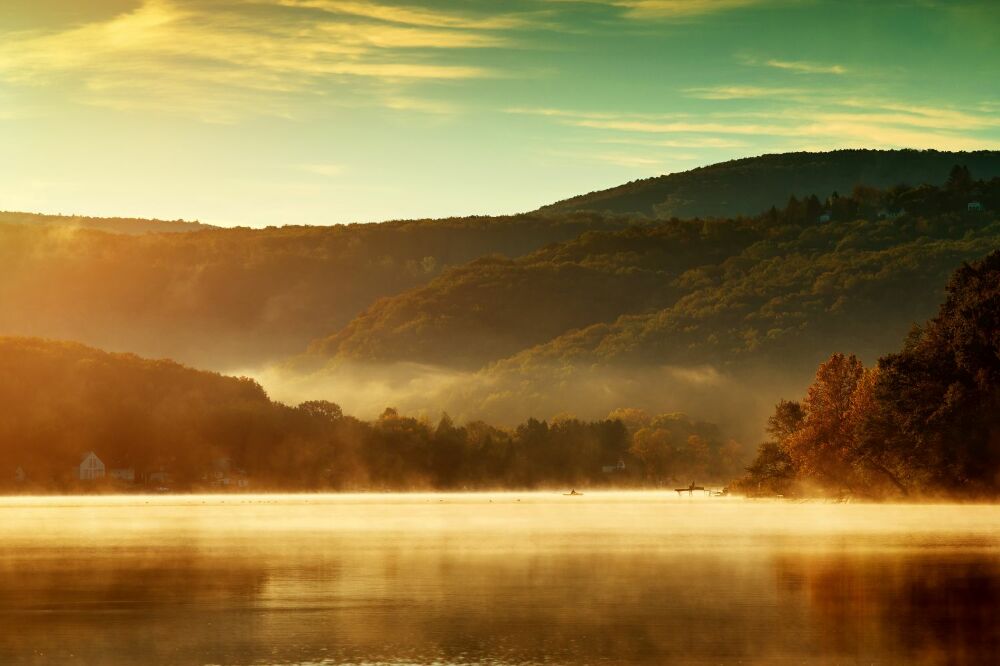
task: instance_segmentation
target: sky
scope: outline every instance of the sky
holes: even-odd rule
[[[566,197],[642,178],[762,153],[856,147],[964,150],[1000,148],[1000,4],[994,0],[827,0],[413,0],[409,2],[341,0],[1,0],[0,22],[0,210],[197,220],[222,225],[324,224],[527,211]]]

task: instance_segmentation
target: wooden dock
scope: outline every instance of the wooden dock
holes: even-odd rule
[[[711,491],[702,486],[698,486],[692,482],[689,487],[683,488],[676,488],[675,490],[681,497],[686,491],[691,497],[695,491],[701,491],[707,494]]]

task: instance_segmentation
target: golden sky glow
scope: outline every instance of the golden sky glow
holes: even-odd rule
[[[848,147],[974,149],[1000,146],[1000,102],[990,82],[997,80],[999,9],[991,2],[848,3],[747,0],[512,0],[508,2],[368,2],[360,0],[13,0],[0,11],[0,136],[15,159],[2,172],[0,208],[190,218],[226,224],[321,223],[430,215],[511,212],[630,179],[761,152]]]

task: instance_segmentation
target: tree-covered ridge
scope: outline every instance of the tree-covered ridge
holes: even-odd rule
[[[604,321],[612,321],[624,313],[657,310],[675,301],[685,291],[674,282],[681,273],[700,265],[717,263],[740,251],[758,235],[751,225],[740,221],[727,224],[725,230],[703,222],[674,220],[654,225],[636,225],[618,232],[588,232],[573,240],[550,246],[520,258],[489,257],[447,270],[426,285],[377,302],[337,334],[313,346],[320,353],[367,361],[408,360],[454,366],[476,367],[556,337],[569,330]]]
[[[679,414],[652,416],[633,409],[618,410],[607,418],[589,422],[567,417],[548,422],[530,419],[513,428],[498,428],[479,421],[458,425],[445,415],[435,422],[405,416],[390,408],[370,423],[346,415],[332,402],[313,400],[293,408],[271,400],[255,381],[190,369],[174,362],[107,353],[75,343],[0,337],[0,399],[6,407],[0,414],[0,489],[28,491],[141,488],[150,483],[178,490],[210,488],[220,463],[258,489],[405,489],[662,484],[692,478],[721,481],[737,472],[745,451],[714,427]],[[109,468],[134,470],[137,482],[83,483],[73,474],[84,452],[93,450]]]
[[[411,360],[457,366],[474,366],[517,354],[494,369],[496,373],[545,362],[709,363],[716,365],[764,361],[776,356],[789,363],[804,359],[811,365],[819,347],[832,341],[874,356],[892,347],[912,322],[925,318],[937,301],[938,287],[955,267],[1000,245],[1000,180],[975,182],[959,167],[945,187],[896,187],[885,191],[861,186],[844,196],[795,198],[756,217],[727,220],[671,220],[610,232],[595,232],[514,260],[482,260],[446,271],[425,286],[379,301],[339,333],[320,344],[319,349],[342,358],[382,361]],[[968,208],[976,201],[986,212]]]
[[[93,229],[112,233],[129,234],[164,233],[174,233],[195,231],[206,228],[205,224],[180,220],[164,220],[137,218],[122,218],[114,217],[108,218],[72,215],[52,215],[4,211],[0,211],[0,224],[46,225],[64,227]]]
[[[904,150],[840,150],[830,152],[808,152],[773,154],[739,159],[682,172],[634,181],[617,187],[574,197],[542,208],[553,211],[588,210],[643,214],[658,217],[729,217],[754,214],[792,196],[804,197],[814,193],[823,196],[834,191],[847,192],[859,184],[885,189],[901,183],[940,185],[952,164],[963,164],[980,177],[987,179],[1000,176],[1000,151],[951,152]]]
[[[913,330],[900,352],[881,357],[876,366],[866,369],[856,356],[837,353],[820,366],[802,402],[782,401],[769,421],[770,440],[761,445],[757,458],[734,487],[745,492],[762,494],[841,493],[864,496],[920,495],[995,496],[1000,487],[1000,250],[979,261],[964,265],[954,273],[947,287],[947,298],[935,319]]]
[[[0,224],[0,261],[4,274],[0,284],[0,332],[79,340],[90,344],[209,365],[214,368],[241,367],[302,352],[309,342],[339,328],[376,299],[423,284],[447,267],[490,254],[517,256],[551,243],[571,239],[589,230],[623,228],[627,219],[583,213],[564,215],[528,215],[499,218],[464,218],[321,227],[287,227],[256,230],[210,228],[184,233],[126,235],[66,225]]]

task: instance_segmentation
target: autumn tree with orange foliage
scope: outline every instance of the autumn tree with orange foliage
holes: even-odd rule
[[[876,368],[866,369],[855,356],[836,353],[819,368],[802,404],[782,400],[768,424],[772,439],[762,444],[746,475],[733,484],[734,489],[751,494],[832,493],[874,497],[919,495],[942,496],[995,496],[1000,490],[1000,250],[978,262],[964,265],[954,275],[947,288],[948,296],[937,317],[913,331],[901,352],[881,358]]]

